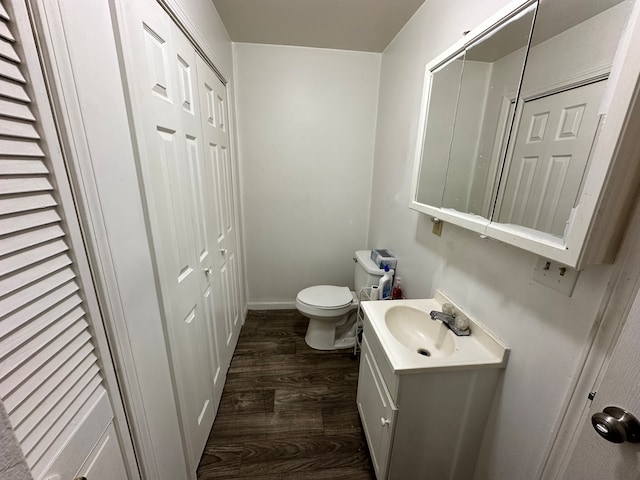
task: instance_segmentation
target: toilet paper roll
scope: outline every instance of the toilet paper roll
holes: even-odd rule
[[[375,285],[371,286],[370,296],[370,300],[378,300],[379,298],[379,287],[378,285]]]

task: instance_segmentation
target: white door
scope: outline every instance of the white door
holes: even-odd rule
[[[640,480],[640,463],[639,459],[640,443],[611,443],[597,433],[591,423],[591,416],[610,406],[620,407],[640,419],[640,348],[640,295],[637,295],[613,353],[610,362],[601,378],[601,383],[597,386],[595,398],[583,420],[582,429],[578,432],[577,441],[566,468],[558,477],[564,480]]]
[[[136,465],[124,461],[122,446],[129,443],[126,423],[115,423],[114,408],[122,409],[95,294],[93,290],[75,208],[40,65],[26,4],[16,1],[0,2],[0,396],[34,479],[66,479],[75,477],[89,457],[109,466],[114,480],[139,478]]]
[[[196,78],[196,54],[191,44],[162,8],[153,0],[125,2],[127,31],[125,50],[133,59],[128,74],[132,91],[131,100],[141,114],[137,117],[136,131],[149,219],[169,341],[171,357],[188,457],[191,468],[195,471],[213,423],[216,407],[211,380],[216,374],[211,369],[209,351],[210,326],[208,316],[210,312],[210,289],[206,287],[209,268],[213,264],[202,219],[205,199],[200,180],[203,159],[202,136]]]
[[[217,345],[223,362],[228,365],[234,350],[241,325],[239,299],[239,270],[236,242],[236,235],[234,203],[232,158],[230,153],[229,126],[226,88],[211,68],[198,56],[198,75],[204,145],[205,165],[204,188],[210,194],[209,203],[212,207],[207,218],[208,239],[212,239],[214,276],[214,283],[218,285],[216,296],[218,331]]]
[[[104,433],[101,439],[96,445],[76,476],[82,478],[82,477],[93,480],[106,480],[123,479],[127,478],[126,473],[122,467],[122,462],[114,461],[119,458],[120,453],[117,447],[117,441],[112,424]]]
[[[606,81],[600,81],[525,102],[517,129],[507,183],[498,218],[499,222],[521,225],[563,237],[567,220],[578,196],[583,176],[595,137],[599,119],[598,109]]]

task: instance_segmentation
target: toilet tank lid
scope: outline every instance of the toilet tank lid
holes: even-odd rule
[[[349,288],[347,287],[332,286],[328,285],[320,285],[304,289],[298,293],[298,300],[305,304],[321,308],[338,308],[348,305],[353,301],[353,297]]]
[[[357,261],[364,269],[369,275],[384,276],[384,269],[380,269],[371,258],[371,250],[360,250],[356,252],[356,257]]]

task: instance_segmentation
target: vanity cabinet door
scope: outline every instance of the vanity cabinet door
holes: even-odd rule
[[[367,440],[371,457],[376,473],[376,477],[380,480],[386,478],[387,474],[392,444],[393,432],[397,410],[392,401],[374,358],[373,358],[365,336],[363,336],[357,395],[357,404]]]

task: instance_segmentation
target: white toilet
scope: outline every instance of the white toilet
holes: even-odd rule
[[[310,319],[305,338],[306,343],[312,348],[320,350],[329,350],[353,347],[355,343],[356,333],[356,311],[359,303],[358,294],[361,288],[376,285],[384,274],[384,270],[379,269],[370,257],[370,250],[361,250],[356,252],[355,261],[354,283],[355,291],[351,291],[348,287],[322,285],[305,288],[298,293],[296,299],[296,308],[306,317]]]

